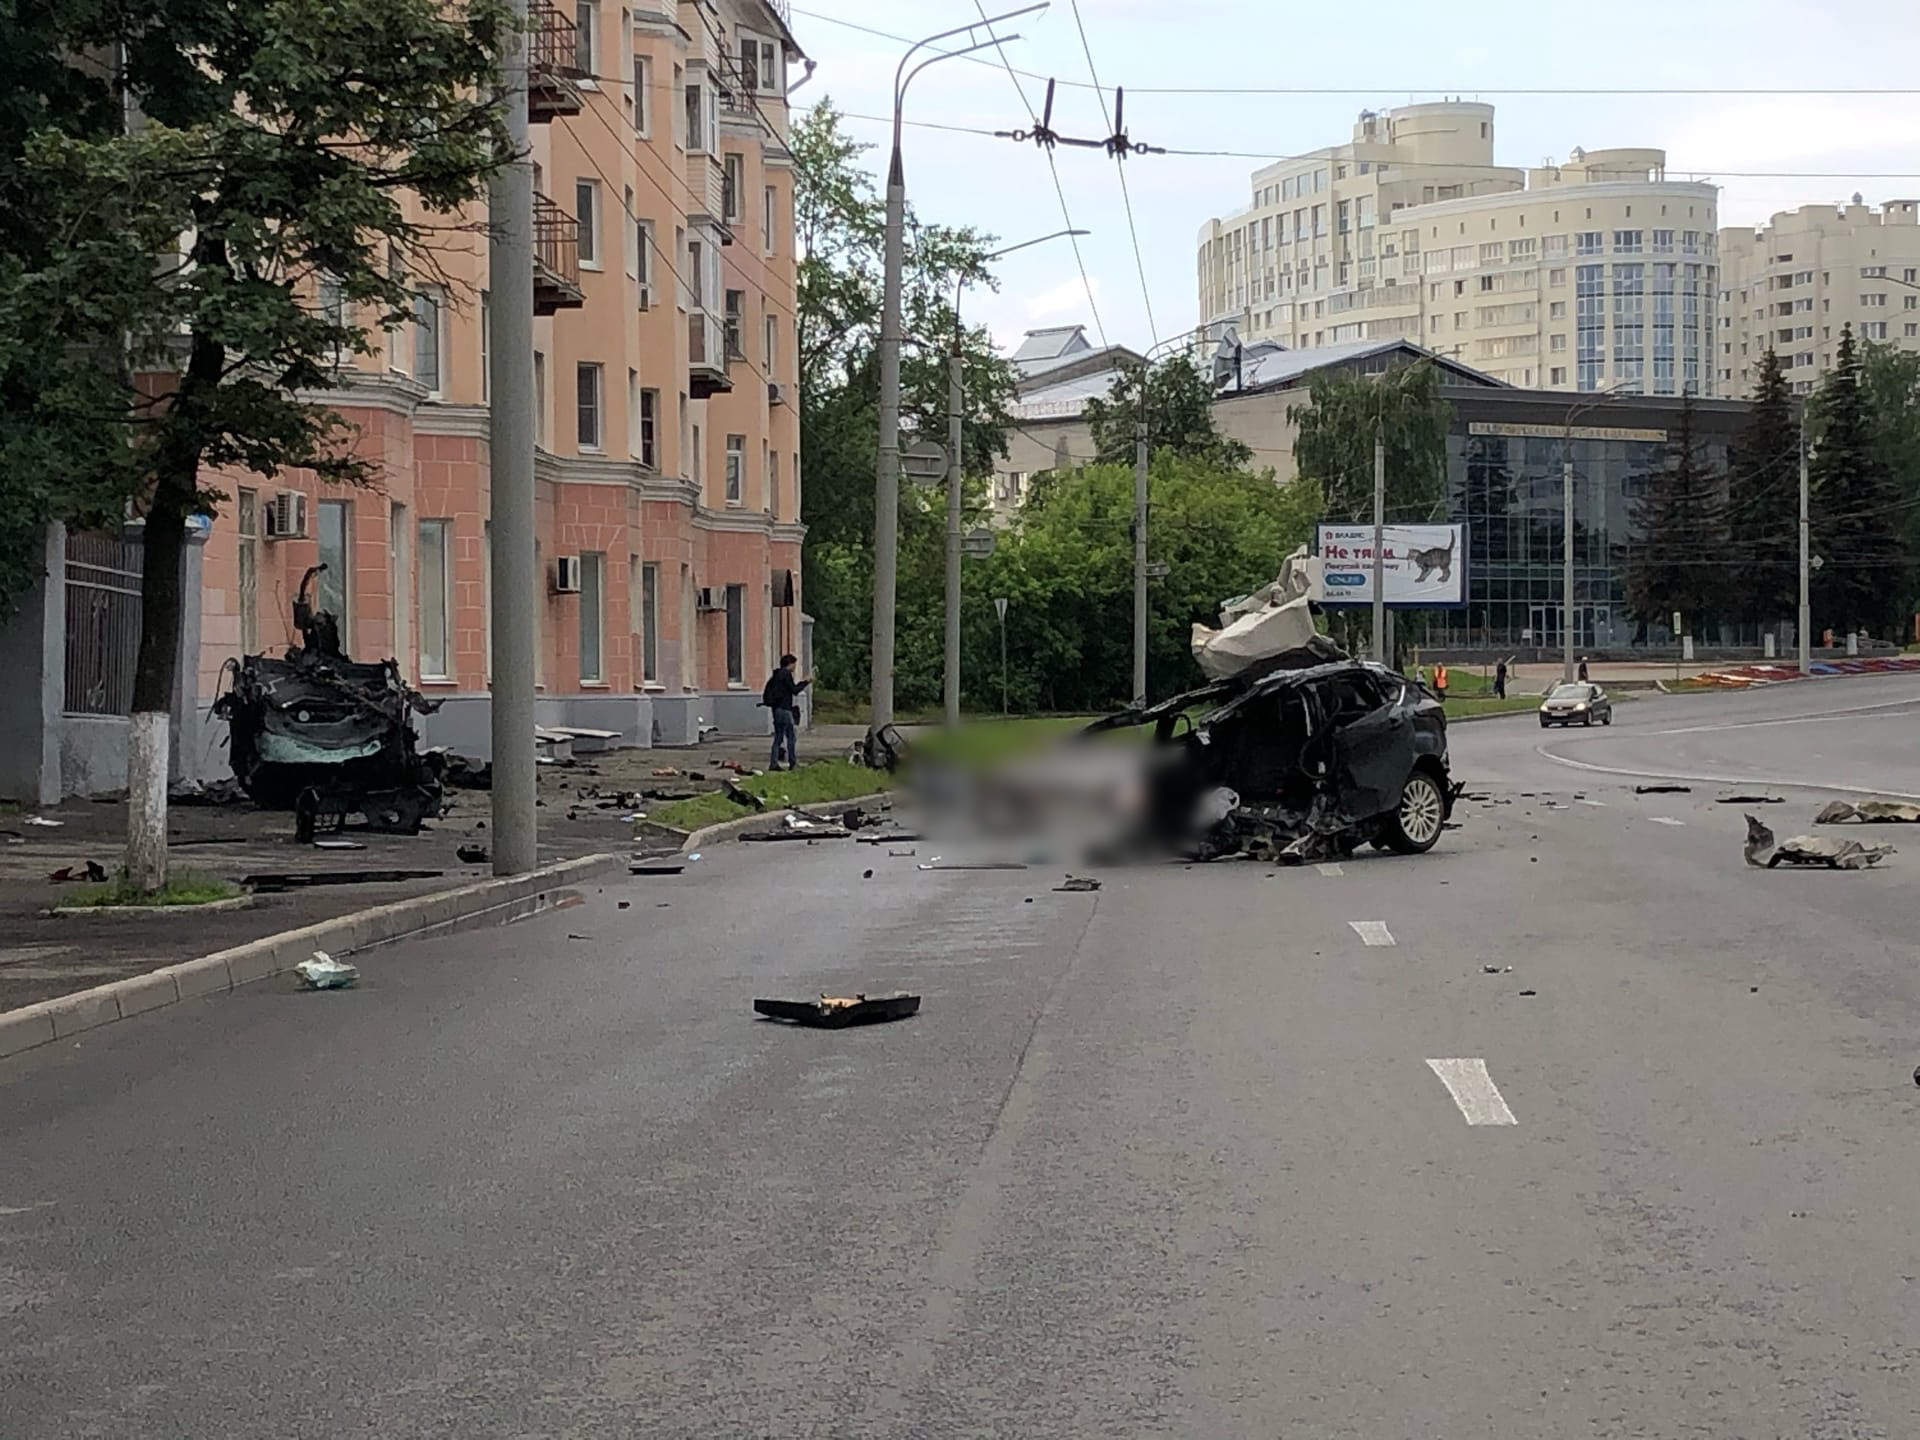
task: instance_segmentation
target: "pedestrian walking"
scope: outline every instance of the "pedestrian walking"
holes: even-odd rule
[[[1494,678],[1494,690],[1495,698],[1502,699],[1506,698],[1506,690],[1508,675],[1507,661],[1500,659],[1496,664]]]
[[[1448,682],[1448,671],[1444,662],[1437,662],[1434,668],[1433,677],[1433,688],[1438,699],[1443,703],[1445,702]]]
[[[776,771],[782,769],[782,757],[784,752],[786,767],[790,770],[797,766],[797,727],[798,697],[811,683],[811,679],[796,681],[792,670],[798,658],[791,654],[784,654],[763,688],[761,704],[770,709],[772,715],[773,735],[770,769]]]
[[[1578,661],[1577,677],[1580,682],[1587,682],[1589,678],[1588,660],[1583,655]]]

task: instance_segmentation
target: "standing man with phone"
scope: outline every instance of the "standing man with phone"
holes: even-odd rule
[[[790,771],[797,766],[797,740],[798,696],[811,684],[811,680],[796,681],[791,670],[798,658],[791,654],[784,654],[763,688],[761,704],[771,709],[773,724],[773,740],[770,770],[777,771],[782,768],[783,748],[787,767]]]

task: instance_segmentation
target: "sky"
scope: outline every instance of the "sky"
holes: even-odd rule
[[[926,127],[941,125],[1007,131],[1029,127],[1055,77],[1054,131],[1094,139],[1110,132],[1100,99],[1125,88],[1124,125],[1136,144],[1278,157],[1348,141],[1358,111],[1455,96],[1496,106],[1497,163],[1525,167],[1582,148],[1653,147],[1667,150],[1669,177],[1721,184],[1721,225],[1752,225],[1798,205],[1920,196],[1920,4],[1912,0],[1620,0],[1556,5],[1534,0],[1376,0],[1365,6],[1273,0],[1077,0],[1084,50],[1072,0],[1053,0],[1047,11],[1000,25],[1007,63],[945,59],[917,76],[906,98],[903,156],[909,202],[923,219],[976,227],[1010,245],[1066,227],[1045,154],[1032,144]],[[970,290],[965,312],[1009,347],[1029,328],[1084,322],[1092,338],[1139,349],[1196,325],[1195,246],[1201,224],[1244,207],[1259,158],[1136,155],[1124,162],[1132,228],[1117,163],[1101,151],[1061,147],[1053,153],[1067,217],[1091,234],[1078,242],[1085,278],[1069,241],[1055,240],[997,261],[1000,291]],[[876,175],[884,172],[894,71],[909,42],[981,18],[972,0],[793,0],[792,29],[818,70],[792,104],[831,100],[863,142]],[[985,0],[987,16],[1020,8],[1030,0]]]

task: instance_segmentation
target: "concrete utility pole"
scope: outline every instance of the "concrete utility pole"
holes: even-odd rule
[[[904,98],[912,79],[927,66],[1020,38],[1017,34],[995,36],[991,25],[1048,8],[1044,2],[943,31],[915,42],[898,63],[893,91],[892,140],[885,200],[883,303],[880,343],[880,385],[875,499],[874,584],[872,608],[869,756],[879,754],[878,735],[893,722],[898,527],[900,374],[905,203],[902,140]],[[984,29],[987,37],[953,50],[941,50],[907,70],[916,52],[938,41]]]
[[[960,618],[962,587],[962,488],[964,331],[960,317],[966,276],[956,281],[954,309],[954,338],[950,363],[949,420],[949,462],[945,564],[945,638],[944,671],[945,724],[949,730],[957,727],[960,720]],[[1087,235],[1089,231],[1069,228],[997,250],[982,257],[983,265],[1017,251],[1058,238]]]
[[[1574,516],[1574,469],[1569,450],[1563,450],[1563,533],[1564,537],[1562,561],[1563,601],[1563,682],[1572,682],[1575,676],[1575,589],[1573,552]]]
[[[1805,428],[1805,407],[1803,402],[1798,450],[1798,532],[1799,550],[1797,635],[1798,667],[1803,676],[1810,674],[1811,648],[1810,576],[1809,466]]]
[[[533,313],[533,203],[527,83],[527,0],[509,0],[513,19],[504,67],[505,124],[513,159],[490,180],[489,288],[490,292],[490,506],[492,563],[491,788],[492,859],[495,875],[523,874],[537,865],[535,714],[535,600],[540,582],[535,565]]]
[[[1133,523],[1133,698],[1136,703],[1145,705],[1147,693],[1148,595],[1147,564],[1148,478],[1149,456],[1147,408],[1148,372],[1143,370],[1140,378],[1141,390],[1140,413],[1136,421]]]
[[[1372,609],[1372,650],[1375,663],[1390,664],[1386,646],[1386,613],[1384,595],[1384,520],[1385,498],[1385,454],[1383,426],[1377,423],[1374,456]]]

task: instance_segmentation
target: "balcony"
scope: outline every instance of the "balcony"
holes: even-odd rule
[[[534,253],[534,313],[538,316],[550,316],[563,309],[581,308],[585,297],[580,283],[579,250],[579,221],[546,197],[537,193],[534,197],[533,243]]]
[[[578,63],[578,32],[576,24],[554,5],[538,0],[530,7],[534,26],[528,45],[528,102],[530,123],[541,124],[557,118],[576,116],[582,112],[584,102],[579,83],[585,76]]]
[[[723,330],[720,324],[714,317],[696,308],[688,314],[689,344],[689,399],[701,400],[732,391],[733,387],[727,368]]]

